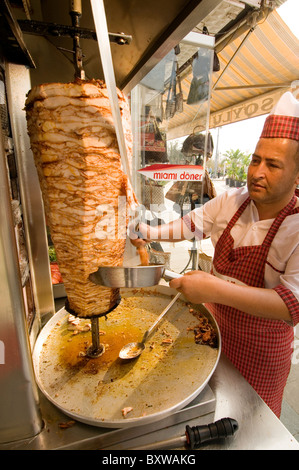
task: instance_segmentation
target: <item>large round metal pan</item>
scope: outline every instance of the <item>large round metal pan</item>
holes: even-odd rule
[[[111,266],[99,267],[97,271],[89,275],[89,279],[96,284],[113,288],[138,288],[149,287],[157,285],[162,277],[168,280],[183,276],[166,269],[164,265],[150,265],[148,266],[135,266],[131,267],[115,266]]]
[[[105,317],[99,317],[100,330],[104,331],[100,338],[105,347],[104,355],[92,360],[84,355],[91,342],[91,332],[81,332],[69,331],[68,314],[63,308],[48,322],[39,335],[34,350],[33,359],[37,382],[41,390],[49,400],[67,415],[76,420],[95,426],[113,428],[122,428],[146,424],[164,418],[185,406],[193,400],[207,384],[217,365],[220,356],[221,344],[219,329],[215,320],[202,306],[192,306],[199,312],[204,312],[216,330],[218,342],[218,348],[196,344],[193,329],[199,321],[190,310],[190,305],[183,300],[178,300],[167,314],[164,321],[148,342],[144,351],[137,360],[123,361],[117,357],[121,347],[129,342],[141,339],[145,331],[166,306],[176,291],[166,286],[159,286],[155,288],[124,290],[121,301],[117,308]],[[87,324],[89,320],[80,320],[80,328]]]

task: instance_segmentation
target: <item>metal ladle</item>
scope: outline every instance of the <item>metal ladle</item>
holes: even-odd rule
[[[177,293],[176,295],[158,317],[151,327],[146,331],[143,337],[141,342],[133,342],[129,343],[122,348],[119,353],[119,357],[122,359],[132,359],[136,358],[141,354],[145,347],[145,343],[166,314],[176,301],[180,297],[181,293]]]

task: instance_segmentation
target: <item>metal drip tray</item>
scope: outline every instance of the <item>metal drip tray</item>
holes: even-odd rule
[[[37,341],[33,357],[37,382],[41,390],[48,399],[65,414],[75,420],[90,425],[107,428],[127,428],[149,424],[166,418],[191,403],[206,386],[216,367],[220,356],[220,337],[216,322],[210,317],[218,335],[218,348],[195,344],[193,329],[198,323],[198,319],[190,312],[186,302],[178,300],[159,329],[154,334],[142,355],[136,360],[122,362],[118,357],[119,351],[123,345],[140,338],[148,327],[169,302],[169,296],[177,292],[169,288],[161,287],[139,291],[127,291],[122,294],[122,301],[119,306],[105,318],[100,318],[100,328],[103,332],[99,339],[105,344],[105,354],[94,360],[87,358],[84,351],[88,348],[91,332],[83,332],[74,336],[67,326],[67,312],[63,309],[54,316],[42,331]],[[128,410],[126,415],[123,410]]]

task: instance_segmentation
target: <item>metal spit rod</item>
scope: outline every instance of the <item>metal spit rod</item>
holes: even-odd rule
[[[104,352],[105,350],[104,345],[100,343],[99,321],[99,317],[92,317],[91,320],[91,326],[92,344],[87,351],[87,356],[94,358],[101,356]]]
[[[121,297],[119,297],[114,305],[107,311],[96,316],[91,317],[91,326],[92,344],[87,351],[87,356],[91,358],[96,358],[100,356],[105,352],[105,348],[103,344],[100,343],[100,339],[99,320],[100,317],[105,316],[113,310],[118,306],[121,299]]]
[[[77,34],[73,36],[74,63],[75,69],[75,77],[80,79],[85,80],[85,73],[83,69],[83,59],[82,50],[80,44],[80,36],[81,35]],[[72,21],[72,25],[76,27],[80,27],[80,22],[79,18],[81,17],[82,13],[82,9],[81,0],[70,0],[70,14]]]
[[[98,317],[91,317],[91,324],[92,344],[88,350],[87,355],[92,358],[98,357],[104,353],[104,346],[100,343],[99,326],[99,321]],[[82,50],[80,44],[80,36],[76,34],[73,38],[74,61],[75,71],[75,77],[85,80],[85,73],[83,69],[83,65]],[[72,25],[76,27],[80,27],[80,18],[82,14],[82,5],[81,0],[70,0],[70,15],[72,19]]]

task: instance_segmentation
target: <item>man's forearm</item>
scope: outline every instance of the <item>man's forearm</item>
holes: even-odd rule
[[[246,313],[265,318],[283,320],[289,322],[291,321],[291,316],[286,305],[274,289],[259,288],[255,287],[238,285],[215,278],[215,293],[213,302],[222,304],[236,308]]]
[[[178,219],[168,224],[164,224],[159,226],[153,227],[143,224],[140,227],[142,236],[146,239],[152,241],[178,242],[190,238],[188,230],[182,219]]]
[[[218,278],[210,274],[200,271],[192,271],[187,273],[183,276],[170,282],[170,286],[178,290],[184,294],[188,300],[194,303],[216,303],[232,307],[249,314],[265,318],[272,319],[283,320],[288,322],[292,321],[288,308],[277,292],[272,289],[261,288],[241,285],[232,283]]]

